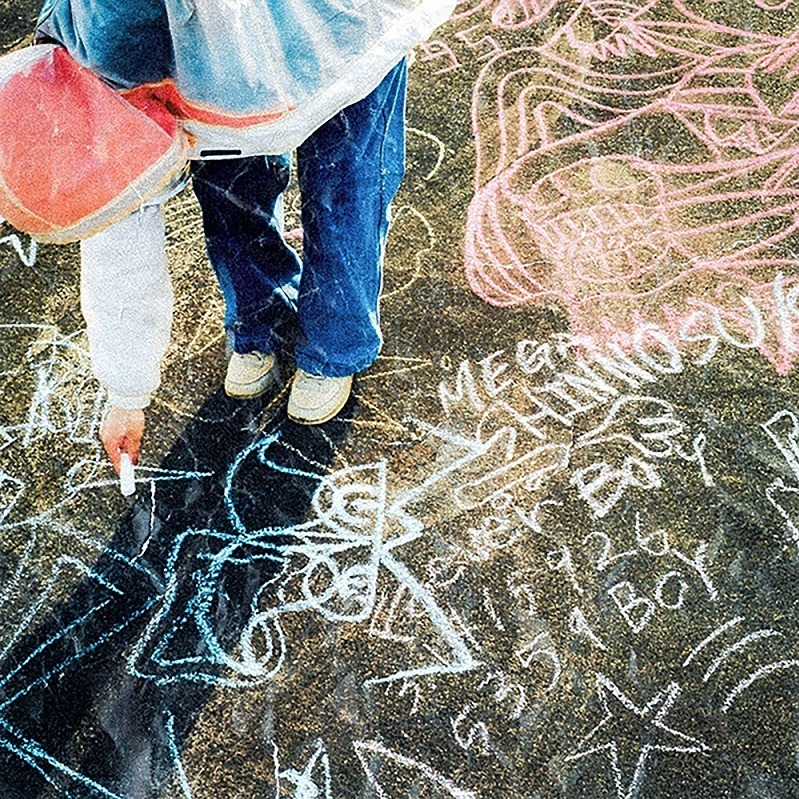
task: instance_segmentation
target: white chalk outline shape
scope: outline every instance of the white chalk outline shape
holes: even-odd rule
[[[799,480],[799,420],[795,413],[785,409],[776,413],[766,422],[761,425],[769,437],[774,443],[793,472],[795,477]],[[784,420],[788,420],[790,424],[790,429],[781,435],[773,429]]]
[[[295,786],[291,796],[284,799],[333,799],[332,786],[332,779],[328,753],[322,739],[318,739],[316,749],[309,759],[302,772],[295,769],[281,769],[278,757],[278,749],[277,744],[273,742],[273,758],[275,766],[275,799],[281,799],[282,794],[280,780],[288,781]],[[322,771],[322,785],[314,776],[320,767]]]
[[[426,764],[422,762],[393,751],[377,740],[370,741],[355,741],[353,746],[367,779],[368,784],[373,787],[379,799],[394,799],[382,787],[372,769],[366,755],[381,757],[395,764],[416,772],[437,788],[445,792],[455,799],[477,799],[477,794],[461,788]]]
[[[605,713],[604,717],[577,745],[577,751],[565,757],[566,761],[574,761],[605,751],[610,761],[618,799],[636,799],[645,778],[647,760],[652,752],[687,754],[708,754],[709,748],[696,738],[666,725],[665,718],[674,705],[681,692],[680,686],[674,681],[660,691],[642,707],[638,706],[621,691],[611,679],[600,673],[596,673],[597,695]],[[612,720],[621,718],[611,710],[610,699],[614,699],[624,710],[625,720],[637,719],[640,726],[649,728],[663,743],[645,743],[640,750],[632,776],[623,774],[619,764],[619,746],[615,736],[605,734],[608,740],[602,741],[603,730]]]

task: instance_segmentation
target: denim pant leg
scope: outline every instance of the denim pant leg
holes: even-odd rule
[[[288,328],[294,324],[301,263],[295,252],[284,241],[276,211],[277,201],[289,181],[290,163],[287,156],[258,157],[192,162],[193,187],[201,206],[208,256],[220,284],[225,302],[225,325],[233,350],[240,353],[256,350],[272,352],[285,343]]]
[[[298,149],[298,175],[302,197],[303,265],[298,302],[300,337],[294,351],[298,366],[308,372],[337,377],[363,370],[376,360],[382,341],[379,326],[378,300],[382,284],[382,264],[388,225],[388,210],[405,172],[405,101],[407,65],[403,59],[368,97],[344,109],[310,136]]]

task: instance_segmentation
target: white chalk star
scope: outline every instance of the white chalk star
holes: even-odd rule
[[[708,752],[708,747],[697,739],[667,726],[663,721],[681,692],[679,685],[673,682],[659,692],[643,707],[638,707],[606,676],[597,673],[596,681],[597,693],[605,713],[604,717],[580,742],[575,753],[567,756],[566,760],[576,760],[601,752],[606,752],[610,760],[616,786],[618,799],[635,799],[644,780],[647,760],[651,752],[658,752],[686,754]],[[628,750],[630,746],[638,747],[637,752]],[[626,751],[619,752],[627,741]]]

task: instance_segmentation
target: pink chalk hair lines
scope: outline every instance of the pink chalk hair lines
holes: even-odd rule
[[[476,183],[467,218],[464,265],[470,286],[483,300],[502,308],[532,303],[556,305],[567,314],[573,335],[590,337],[594,342],[628,346],[640,327],[654,324],[675,340],[690,343],[714,333],[760,352],[782,373],[789,371],[799,351],[798,262],[799,186],[799,13],[790,4],[748,0],[763,30],[741,30],[723,19],[709,19],[691,8],[701,5],[670,0],[587,0],[574,5],[574,13],[542,42],[499,51],[481,67],[473,92],[472,123],[477,149]],[[461,12],[474,14],[490,6],[492,26],[532,31],[552,10],[554,4],[529,0],[502,0]],[[706,4],[719,18],[730,13],[725,4]]]

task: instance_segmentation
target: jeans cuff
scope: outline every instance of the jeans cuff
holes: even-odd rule
[[[379,353],[378,349],[372,354],[361,358],[353,363],[335,363],[301,353],[295,353],[295,360],[298,367],[307,373],[329,377],[344,377],[356,374],[366,369],[375,362]]]

